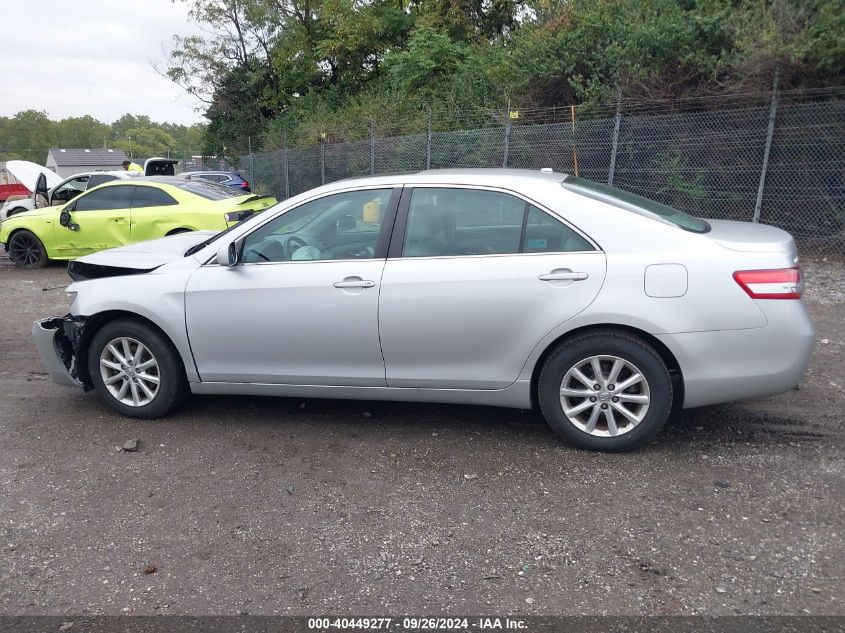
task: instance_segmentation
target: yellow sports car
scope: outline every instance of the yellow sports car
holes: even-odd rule
[[[20,268],[44,267],[50,260],[69,260],[101,250],[194,230],[222,230],[275,204],[273,197],[249,194],[210,181],[162,176],[109,182],[91,189],[64,205],[31,210],[14,215],[0,224],[0,243],[4,245],[9,258]]]

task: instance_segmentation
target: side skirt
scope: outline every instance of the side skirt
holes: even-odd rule
[[[361,387],[306,385],[209,382],[190,382],[190,389],[195,394],[249,395],[312,398],[446,403],[496,406],[512,408],[527,409],[531,407],[531,389],[530,380],[520,380],[504,389],[496,390],[426,389],[417,388]]]

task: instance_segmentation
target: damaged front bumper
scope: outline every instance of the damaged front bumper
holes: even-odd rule
[[[78,354],[87,317],[67,315],[63,317],[53,317],[34,322],[32,332],[36,348],[43,364],[55,383],[86,388],[91,387],[79,377],[79,361]]]

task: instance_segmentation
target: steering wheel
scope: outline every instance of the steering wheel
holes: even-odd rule
[[[297,236],[290,236],[285,244],[285,250],[287,251],[287,255],[288,259],[292,259],[294,253],[301,248],[305,247],[309,245],[305,240]]]

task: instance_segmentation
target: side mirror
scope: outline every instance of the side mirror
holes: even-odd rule
[[[338,232],[346,232],[351,231],[355,229],[357,225],[357,221],[354,215],[343,215],[338,219],[336,224]]]
[[[216,258],[216,262],[221,266],[230,267],[234,266],[239,262],[242,243],[242,240],[232,242],[224,243],[218,250]]]
[[[73,231],[77,231],[79,229],[79,225],[73,222],[70,211],[66,209],[61,211],[59,218],[59,224]]]

